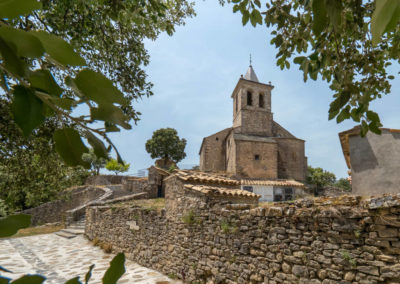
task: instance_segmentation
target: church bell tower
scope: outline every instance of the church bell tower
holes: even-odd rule
[[[242,134],[269,137],[273,136],[272,129],[273,115],[271,111],[271,91],[274,87],[270,84],[260,83],[250,62],[250,65],[245,76],[240,78],[232,94],[233,102],[233,128],[235,129],[235,133]]]

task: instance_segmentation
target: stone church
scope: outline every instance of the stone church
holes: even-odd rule
[[[245,76],[241,76],[232,93],[233,105],[233,126],[204,138],[200,150],[200,170],[207,172],[225,172],[234,177],[245,180],[242,184],[252,185],[248,180],[260,180],[277,181],[282,179],[304,181],[306,176],[307,162],[305,155],[305,141],[297,138],[273,120],[273,114],[271,110],[271,92],[274,87],[270,84],[260,83],[251,64]]]

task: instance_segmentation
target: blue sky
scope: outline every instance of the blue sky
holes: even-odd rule
[[[305,146],[309,165],[318,166],[335,173],[339,177],[348,176],[337,133],[353,127],[355,123],[347,121],[338,125],[335,121],[328,121],[328,109],[333,97],[327,83],[320,80],[303,82],[303,74],[295,65],[289,70],[280,70],[275,63],[276,49],[269,44],[271,37],[265,26],[254,28],[250,26],[242,27],[240,14],[232,14],[232,5],[219,6],[217,1],[198,1],[195,8],[197,16],[186,21],[186,26],[178,27],[173,37],[163,34],[155,41],[145,41],[150,55],[150,64],[146,68],[150,80],[154,85],[154,96],[138,101],[135,106],[142,114],[140,122],[130,130],[110,135],[125,160],[131,164],[129,174],[150,166],[154,162],[145,150],[145,142],[151,137],[152,132],[160,128],[171,127],[177,129],[179,136],[187,139],[186,157],[181,164],[199,164],[199,153],[202,138],[230,126],[232,122],[232,101],[230,96],[241,74],[245,74],[249,64],[249,54],[252,54],[254,70],[261,82],[271,82],[275,87],[272,92],[272,109],[275,120],[297,137],[306,140]],[[400,85],[397,80],[393,85],[391,94],[373,104],[373,109],[380,114],[384,127],[400,128],[400,119],[398,114],[400,107],[399,93]]]

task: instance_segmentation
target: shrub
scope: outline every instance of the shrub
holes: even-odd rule
[[[194,211],[193,210],[189,210],[184,216],[183,214],[182,220],[185,224],[189,224],[189,225],[199,222],[199,221]]]

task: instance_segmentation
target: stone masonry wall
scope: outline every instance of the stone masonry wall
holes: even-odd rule
[[[293,138],[276,138],[278,145],[278,178],[283,179],[293,179],[301,181],[304,181],[306,177],[305,156],[305,152],[304,141],[299,139]]]
[[[95,186],[82,186],[73,188],[66,191],[64,196],[61,199],[50,202],[45,203],[37,207],[28,209],[21,212],[32,216],[31,223],[35,225],[46,223],[65,222],[67,217],[66,214],[68,210],[74,209],[100,197],[105,194],[105,190],[103,188]]]
[[[242,204],[228,205],[224,208],[204,208],[191,210],[191,218],[168,217],[164,209],[160,212],[122,205],[117,207],[105,206],[87,208],[86,234],[89,238],[111,243],[114,251],[124,251],[127,257],[143,265],[183,279],[186,283],[322,283],[400,283],[400,194],[381,196],[362,201],[360,197],[345,196],[333,198],[321,198],[309,200],[299,200],[292,203],[277,203],[265,208],[259,207],[251,209]],[[182,212],[183,217],[189,212]]]

